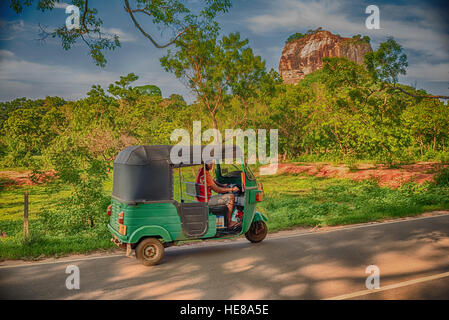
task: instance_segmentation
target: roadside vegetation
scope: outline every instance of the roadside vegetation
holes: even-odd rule
[[[421,185],[407,182],[398,188],[379,187],[376,181],[372,180],[355,181],[337,178],[322,178],[300,174],[287,174],[259,177],[264,186],[265,196],[258,209],[269,217],[268,226],[270,232],[298,227],[319,227],[377,221],[385,219],[412,216],[428,211],[439,210],[449,210],[449,170],[445,169],[436,178],[437,183],[425,183]],[[71,222],[58,221],[49,221],[45,214],[51,208],[58,209],[65,199],[70,196],[68,188],[49,194],[48,186],[42,185],[9,187],[1,191],[0,210],[0,231],[5,232],[7,236],[0,239],[0,259],[35,259],[52,256],[60,256],[71,253],[85,253],[97,250],[112,250],[116,248],[110,241],[110,234],[106,227],[106,203],[98,214],[97,221],[93,227],[69,230],[63,227]],[[30,238],[25,240],[23,234],[23,193],[26,188],[29,192],[30,202]],[[110,175],[105,184],[105,194],[111,193],[112,181]],[[68,216],[61,215],[60,220]]]
[[[406,183],[396,189],[381,187],[374,180],[353,181],[348,179],[330,178],[321,178],[291,174],[284,174],[280,176],[274,176],[263,179],[266,197],[259,207],[262,212],[269,216],[269,228],[271,232],[301,226],[320,227],[368,222],[417,215],[427,211],[442,210],[449,210],[449,189],[447,185],[440,185],[432,183],[426,183],[422,185],[411,183]]]
[[[31,186],[18,185],[5,178],[0,178],[0,231],[5,233],[0,239],[0,258],[27,258],[112,248],[106,226],[106,208],[110,200],[112,163],[118,152],[131,145],[175,144],[169,139],[174,129],[186,129],[192,137],[193,121],[201,121],[202,129],[216,128],[223,133],[225,129],[279,129],[279,151],[282,161],[323,161],[353,165],[366,160],[392,167],[419,161],[449,162],[449,106],[427,92],[397,83],[399,76],[405,74],[409,62],[400,45],[392,37],[381,43],[378,49],[365,55],[364,65],[360,65],[345,58],[324,58],[322,69],[308,75],[296,85],[285,85],[274,70],[267,71],[263,58],[254,53],[248,41],[236,33],[222,34],[215,18],[218,13],[225,13],[231,5],[230,0],[208,1],[198,15],[194,15],[179,1],[173,1],[172,6],[166,6],[165,1],[139,1],[138,11],[145,11],[155,25],[169,27],[180,32],[166,46],[157,45],[148,33],[143,34],[159,48],[171,47],[159,61],[164,70],[174,74],[195,96],[195,101],[189,104],[178,93],[165,97],[156,84],[133,86],[138,76],[132,73],[122,76],[105,88],[94,84],[84,98],[74,101],[67,101],[60,97],[32,100],[25,97],[0,103],[0,166],[3,170],[28,172]],[[410,183],[396,189],[381,187],[374,181],[358,182],[333,178],[308,177],[295,174],[260,178],[265,183],[266,200],[260,207],[270,218],[269,227],[274,230],[299,226],[320,226],[368,221],[417,214],[424,210],[448,208],[447,169],[435,181],[421,185]],[[103,67],[107,62],[101,52],[120,47],[119,38],[102,38],[98,13],[85,0],[82,29],[72,32],[60,27],[53,35],[61,40],[67,50],[86,34],[100,36],[86,43],[96,64]],[[24,240],[21,219],[23,193],[26,187],[30,191],[31,236]],[[13,7],[20,14],[32,1],[14,1]],[[56,2],[39,0],[37,7],[45,11],[53,8]],[[354,41],[370,41],[367,37],[356,35]],[[290,40],[304,35],[297,32]],[[127,4],[128,13],[132,16],[133,11]],[[305,33],[318,32],[320,28]]]

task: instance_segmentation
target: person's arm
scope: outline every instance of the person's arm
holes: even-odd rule
[[[220,187],[223,187],[224,188],[228,186],[225,184],[223,184],[219,183],[215,178],[214,180],[215,184]]]
[[[221,193],[221,194],[225,193],[229,193],[234,191],[234,189],[232,188],[218,186],[212,178],[208,172],[207,175],[207,185],[211,187],[211,189],[217,193]]]

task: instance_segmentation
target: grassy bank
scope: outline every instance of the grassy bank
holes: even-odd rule
[[[43,221],[41,214],[42,210],[50,208],[56,208],[61,201],[70,195],[70,188],[66,187],[54,192],[49,196],[47,186],[41,185],[34,185],[32,186],[20,186],[0,188],[0,232],[5,232],[7,236],[4,238],[0,237],[0,260],[9,259],[32,259],[53,256],[59,256],[71,253],[86,253],[95,250],[101,249],[108,250],[117,248],[110,241],[110,235],[105,225],[98,225],[88,231],[72,234],[56,234],[47,232],[47,227]],[[23,234],[23,210],[24,192],[26,189],[29,193],[29,219],[30,237],[25,241]],[[112,181],[110,180],[105,183],[105,192],[111,193],[112,188]]]
[[[285,174],[273,176],[264,176],[259,180],[264,183],[265,197],[258,209],[269,217],[268,228],[274,231],[300,226],[325,226],[358,223],[393,218],[417,215],[425,211],[449,209],[449,187],[430,184],[418,185],[411,183],[396,189],[380,187],[373,181],[366,180],[358,182],[346,179],[330,178],[320,178],[298,174]],[[28,241],[24,241],[22,232],[23,224],[23,194],[25,187],[8,188],[0,190],[0,230],[6,233],[8,237],[0,238],[0,259],[29,259],[47,256],[55,256],[71,253],[83,253],[100,249],[109,250],[116,247],[109,242],[110,235],[105,225],[98,225],[90,230],[75,234],[48,234],[39,213],[42,208],[54,206],[69,193],[69,189],[57,191],[49,197],[45,191],[45,186],[37,185],[25,188],[30,192],[30,222],[31,236]],[[105,185],[105,191],[110,193],[112,187],[110,179]]]
[[[271,232],[298,226],[325,226],[351,224],[416,215],[428,211],[449,209],[449,188],[436,186],[432,184],[417,185],[412,183],[406,184],[396,190],[385,187],[379,187],[376,182],[370,180],[360,181],[353,181],[348,179],[324,178],[289,174],[291,175],[272,176],[264,178],[265,200],[259,205],[261,211],[270,217],[269,226]]]

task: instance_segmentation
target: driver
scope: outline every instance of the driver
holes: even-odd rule
[[[207,187],[207,197],[209,206],[219,206],[226,205],[228,209],[228,227],[231,228],[237,225],[238,222],[231,221],[232,214],[234,206],[235,198],[234,194],[231,192],[238,192],[240,188],[236,187],[230,188],[225,185],[220,184],[218,185],[212,178],[209,172],[213,166],[213,161],[206,161],[205,165],[206,171],[205,175],[204,172],[203,167],[201,167],[197,174],[196,183],[200,185],[199,195],[197,198],[198,201],[205,202],[204,182],[204,178],[206,177]],[[212,196],[212,190],[220,194],[218,195]]]

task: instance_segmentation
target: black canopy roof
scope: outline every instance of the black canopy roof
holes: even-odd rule
[[[237,159],[241,157],[242,153],[238,147],[212,146],[186,146],[182,147],[178,146],[158,145],[154,146],[131,146],[121,151],[117,156],[114,162],[113,188],[112,195],[116,199],[126,203],[136,203],[150,201],[164,201],[173,199],[173,168],[188,166],[192,166],[208,160],[214,159],[220,161],[229,158]],[[202,159],[203,152],[206,158]]]
[[[166,160],[173,167],[178,167],[189,166],[199,164],[204,160],[206,161],[212,159],[221,161],[228,158],[237,159],[241,157],[242,153],[240,148],[236,146],[227,147],[218,145],[214,146],[186,146],[154,145],[149,146],[131,146],[121,151],[117,156],[113,164],[138,165],[147,165],[155,161]],[[173,151],[173,157],[171,156]]]

